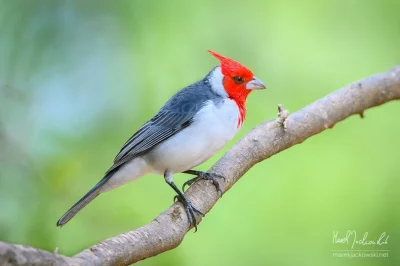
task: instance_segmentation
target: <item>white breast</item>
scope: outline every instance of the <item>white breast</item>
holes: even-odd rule
[[[205,105],[194,118],[194,122],[188,127],[178,133],[174,136],[159,145],[146,155],[144,157],[153,172],[162,174],[167,170],[174,172],[180,172],[191,169],[207,160],[219,150],[223,148],[226,143],[234,137],[238,130],[238,123],[239,111],[235,102],[230,99],[224,99],[222,102],[216,105],[211,101],[207,102]]]

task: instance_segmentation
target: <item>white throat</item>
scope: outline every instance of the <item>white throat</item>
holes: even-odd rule
[[[217,94],[223,97],[228,97],[228,95],[226,91],[223,86],[223,79],[224,77],[221,71],[221,67],[219,66],[218,66],[211,72],[209,78],[209,82],[213,91]]]

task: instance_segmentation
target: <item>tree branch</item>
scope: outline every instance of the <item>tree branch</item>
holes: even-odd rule
[[[308,138],[325,130],[351,115],[358,114],[362,117],[364,110],[400,98],[400,66],[390,71],[372,76],[350,84],[320,99],[299,111],[290,115],[279,105],[279,119],[267,121],[257,126],[222,157],[209,171],[225,176],[226,180],[220,182],[221,188],[226,192],[254,165],[294,145],[301,143]],[[0,265],[128,265],[177,247],[182,241],[189,228],[189,223],[185,211],[180,203],[175,203],[148,224],[135,230],[110,238],[91,247],[70,258],[34,248],[0,242]],[[208,181],[199,181],[190,187],[186,195],[198,209],[205,213],[209,212],[219,198],[218,194],[214,186]],[[199,223],[202,218],[197,217]]]

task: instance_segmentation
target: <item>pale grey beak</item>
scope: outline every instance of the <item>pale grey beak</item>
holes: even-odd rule
[[[246,84],[246,88],[251,90],[255,90],[266,89],[266,87],[264,83],[260,80],[258,78],[254,77],[253,80],[252,80]]]

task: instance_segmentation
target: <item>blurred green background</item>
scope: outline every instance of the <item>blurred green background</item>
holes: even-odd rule
[[[57,219],[101,178],[123,143],[179,89],[202,78],[218,63],[205,50],[211,49],[242,62],[268,85],[268,90],[251,94],[247,103],[248,118],[240,132],[227,148],[263,120],[276,118],[278,102],[293,112],[346,84],[372,74],[385,71],[400,63],[400,0],[277,1],[220,1],[214,0],[192,1],[23,1],[0,0],[0,241],[30,245],[52,251],[58,246],[61,254],[72,255],[97,242],[146,224],[171,204],[174,194],[161,177],[149,176],[99,197],[62,229],[55,226]],[[400,265],[400,209],[399,102],[392,102],[365,112],[365,120],[353,116],[335,127],[255,166],[218,203],[202,222],[196,234],[190,232],[177,249],[139,263],[144,265]],[[386,246],[363,246],[356,249],[389,249],[389,258],[333,258],[332,250],[349,248],[333,243],[333,231],[338,230],[341,236],[349,229],[356,230],[360,236],[366,231],[373,240],[385,231],[390,237]],[[205,171],[224,153],[225,149],[199,168]],[[177,175],[174,179],[181,185],[189,176]]]

